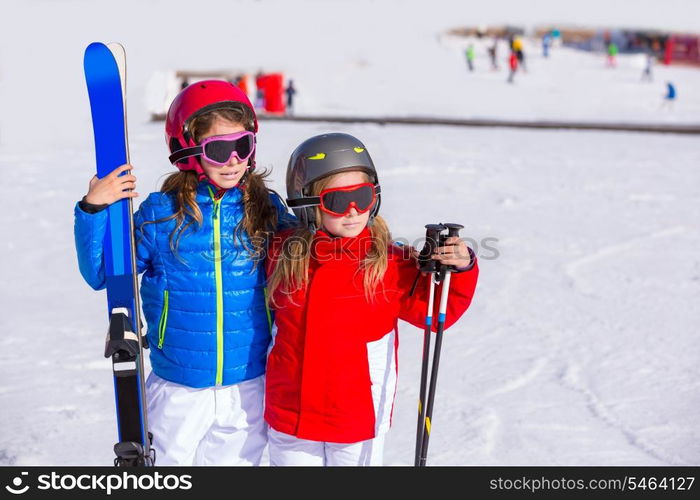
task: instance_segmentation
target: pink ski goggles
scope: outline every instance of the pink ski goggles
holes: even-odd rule
[[[247,161],[253,154],[255,150],[255,133],[248,131],[244,131],[235,133],[209,137],[201,141],[199,145],[177,151],[170,156],[170,161],[174,163],[189,157],[196,156],[200,156],[209,162],[218,166],[223,166],[227,164],[235,157],[238,162]]]
[[[252,155],[255,149],[255,136],[253,132],[247,131],[237,133],[210,137],[201,141],[199,145],[202,157],[211,163],[221,166],[227,165],[234,156],[239,163],[248,160]]]

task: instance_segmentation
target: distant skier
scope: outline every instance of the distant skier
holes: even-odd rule
[[[518,67],[518,59],[517,55],[515,51],[511,51],[509,58],[509,65],[510,71],[507,82],[510,83],[514,83],[514,77],[517,71]]]
[[[542,43],[543,57],[547,59],[549,55],[549,51],[552,44],[552,38],[549,32],[545,33],[542,39]]]
[[[674,109],[673,108],[674,103],[677,98],[677,92],[675,87],[672,82],[668,81],[666,83],[666,93],[662,102],[662,108]]]
[[[497,58],[498,39],[494,38],[492,45],[488,47],[488,53],[491,64],[491,69],[495,71],[499,69]]]
[[[651,82],[653,79],[652,71],[654,62],[654,57],[652,53],[647,53],[645,60],[645,66],[641,76],[642,81],[647,81]]]
[[[469,45],[465,51],[465,55],[467,63],[468,69],[471,72],[473,72],[474,68],[475,51],[474,46],[473,44],[469,44]]]
[[[518,61],[518,67],[522,69],[523,71],[527,71],[525,60],[525,56],[523,48],[523,40],[519,37],[515,37],[513,41],[512,45]]]
[[[616,58],[619,51],[618,47],[614,42],[610,42],[607,46],[607,66],[615,68],[616,66]]]
[[[290,79],[288,85],[285,90],[286,96],[287,97],[286,108],[287,114],[291,115],[294,114],[294,110],[293,105],[294,97],[297,92],[296,88],[294,87],[293,80]]]

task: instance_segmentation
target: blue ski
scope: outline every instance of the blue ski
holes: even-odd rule
[[[117,416],[118,440],[114,447],[116,457],[113,463],[118,466],[154,465],[155,452],[151,447],[152,436],[148,432],[145,392],[143,357],[144,340],[141,334],[140,308],[133,224],[133,207],[131,197],[112,203],[108,208],[108,227],[104,242],[104,257],[109,325],[104,356],[112,359]],[[84,57],[84,68],[92,116],[98,178],[102,178],[118,167],[129,162],[126,126],[125,85],[125,56],[123,46],[116,44],[107,45],[95,42],[87,46]]]

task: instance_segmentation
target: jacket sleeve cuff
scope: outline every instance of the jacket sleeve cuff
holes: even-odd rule
[[[468,247],[469,254],[470,258],[470,263],[468,266],[464,267],[459,267],[455,268],[453,272],[459,273],[461,272],[465,272],[471,270],[474,266],[476,262],[476,256],[471,248]]]
[[[78,203],[79,208],[84,212],[90,214],[94,214],[99,212],[103,210],[108,207],[108,204],[97,205],[91,204],[86,201],[86,196],[84,196]]]

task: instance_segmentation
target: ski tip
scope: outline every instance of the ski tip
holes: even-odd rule
[[[84,54],[84,61],[86,61],[91,54],[96,54],[104,50],[108,50],[107,46],[100,42],[91,42],[86,48]]]
[[[121,43],[117,42],[110,42],[105,44],[108,48],[112,49],[113,48],[123,51],[124,51],[124,47]]]
[[[100,51],[100,45],[104,45],[99,42],[91,42],[85,49],[83,57],[83,63],[84,71],[88,66],[88,64],[91,58],[96,52]]]
[[[123,54],[125,51],[124,47],[121,43],[115,42],[110,42],[106,43],[102,42],[91,42],[87,47],[85,51],[86,53],[93,50],[103,50],[107,49],[113,53],[118,52]]]
[[[122,61],[125,66],[126,55],[124,47],[119,43],[113,42],[106,45],[112,54],[116,61]]]
[[[92,42],[87,46],[86,51],[93,50],[99,47],[106,47],[106,44],[105,44],[101,42]]]

